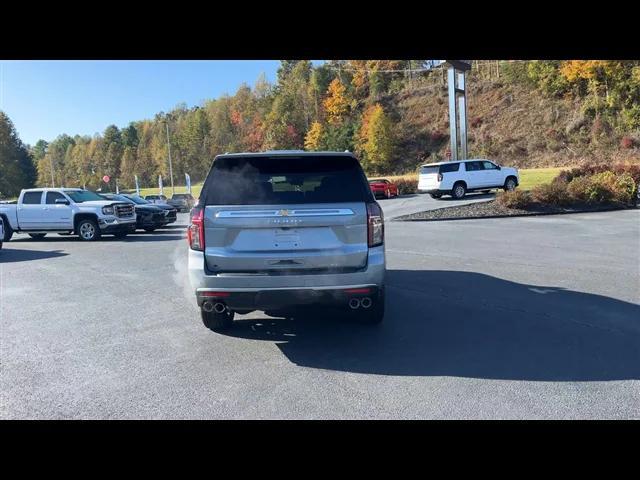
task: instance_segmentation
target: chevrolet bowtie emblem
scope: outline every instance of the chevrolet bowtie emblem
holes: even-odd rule
[[[289,216],[289,210],[280,210],[279,213],[280,216]]]

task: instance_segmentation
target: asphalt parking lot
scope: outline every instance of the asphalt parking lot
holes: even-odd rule
[[[321,315],[290,319],[271,318],[257,312],[241,317],[227,334],[216,334],[203,327],[184,274],[186,244],[182,227],[132,235],[122,242],[111,238],[92,244],[53,234],[39,242],[19,234],[0,251],[0,418],[306,418],[317,419],[370,418],[640,418],[640,210],[544,217],[427,222],[390,221],[422,201],[431,208],[442,204],[424,196],[381,201],[387,220],[388,290],[387,316],[382,326],[368,327]],[[186,213],[177,222],[186,225]]]

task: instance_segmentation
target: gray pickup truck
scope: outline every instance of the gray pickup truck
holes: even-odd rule
[[[27,233],[34,239],[41,239],[48,233],[76,233],[82,241],[91,241],[99,239],[102,234],[111,234],[121,238],[134,231],[136,227],[136,214],[133,204],[108,200],[93,192],[77,188],[38,188],[22,190],[17,203],[0,204],[0,216],[4,224],[4,231],[0,241],[9,241],[15,231]]]

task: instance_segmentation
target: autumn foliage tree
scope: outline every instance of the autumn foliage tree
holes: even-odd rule
[[[306,135],[304,145],[306,150],[313,151],[319,150],[321,143],[323,135],[323,128],[321,124],[316,121],[311,126],[309,130]]]
[[[0,111],[0,199],[4,196],[14,196],[18,194],[21,188],[32,186],[36,179],[36,170],[29,152],[27,148],[20,139],[9,117],[2,111]]]
[[[350,102],[346,94],[346,86],[336,77],[329,85],[326,98],[323,103],[327,116],[327,121],[331,124],[337,124],[341,122],[349,111],[350,106]]]
[[[394,141],[391,121],[384,111],[380,104],[375,104],[367,108],[363,116],[362,124],[358,134],[358,148],[362,158],[363,163],[367,169],[373,172],[380,173],[387,170],[391,162],[391,157],[393,153]]]

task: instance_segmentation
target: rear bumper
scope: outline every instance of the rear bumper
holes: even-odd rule
[[[334,273],[275,275],[228,274],[214,275],[205,275],[205,260],[203,252],[189,249],[188,270],[189,280],[200,306],[204,291],[230,292],[224,301],[235,302],[237,297],[238,301],[251,303],[251,308],[260,309],[270,307],[269,303],[274,303],[273,297],[283,306],[304,303],[333,303],[343,301],[338,291],[353,288],[367,288],[376,289],[384,286],[385,272],[385,257],[384,246],[369,248],[367,265],[365,269],[347,273]],[[233,294],[247,292],[247,297]]]
[[[433,194],[447,194],[452,192],[449,190],[444,190],[436,188],[424,188],[417,190],[420,192],[418,193]]]
[[[241,310],[261,309],[266,310],[309,305],[346,305],[351,297],[369,297],[375,300],[378,296],[381,286],[375,285],[349,285],[347,286],[291,288],[286,289],[278,288],[244,289],[200,289],[196,291],[197,304],[201,307],[204,302],[208,300],[214,303],[222,302],[232,309]]]

